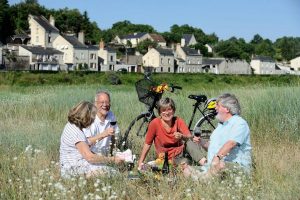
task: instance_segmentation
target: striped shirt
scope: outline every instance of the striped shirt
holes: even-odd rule
[[[78,166],[78,164],[84,160],[85,160],[78,150],[75,145],[79,142],[86,142],[87,144],[87,139],[83,132],[76,125],[69,122],[65,125],[61,138],[60,151],[60,163],[62,167],[74,167]]]

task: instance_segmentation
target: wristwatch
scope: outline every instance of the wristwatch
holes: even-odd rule
[[[222,156],[221,155],[217,155],[215,156],[219,158],[219,160],[222,160]]]

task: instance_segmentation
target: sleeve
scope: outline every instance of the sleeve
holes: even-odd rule
[[[83,132],[87,138],[90,137],[92,137],[94,135],[92,130],[95,128],[91,127],[94,125],[92,124],[89,128],[85,128],[84,127]]]
[[[179,132],[186,136],[191,136],[190,130],[188,128],[186,124],[183,119],[179,118],[177,118],[177,128]]]
[[[239,144],[243,144],[245,141],[250,132],[249,129],[247,122],[243,121],[239,121],[239,122],[233,125],[229,140],[232,140],[238,143]]]
[[[156,132],[158,124],[156,119],[152,120],[149,124],[147,132],[145,139],[145,143],[149,145],[151,145],[152,144],[154,139],[156,135]]]
[[[68,144],[69,142],[69,145],[75,145],[79,142],[87,142],[87,139],[83,132],[81,130],[74,126],[70,127],[69,126],[69,130],[68,128],[66,135],[65,133],[65,139]]]

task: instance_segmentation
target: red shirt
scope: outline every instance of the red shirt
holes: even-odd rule
[[[160,118],[156,118],[152,120],[149,124],[148,129],[146,136],[145,141],[146,144],[150,145],[154,142],[155,148],[157,155],[160,153],[168,152],[168,158],[171,159],[178,155],[178,154],[182,153],[184,146],[184,144],[181,139],[177,139],[173,136],[174,132],[179,132],[186,136],[191,136],[191,134],[187,126],[183,120],[184,119],[182,119],[178,117],[174,117],[174,122],[169,132],[167,132],[165,128],[163,126],[162,122]]]

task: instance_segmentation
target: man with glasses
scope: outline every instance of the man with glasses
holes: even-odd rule
[[[95,120],[91,125],[90,127],[84,130],[84,132],[87,137],[92,151],[95,153],[101,154],[107,156],[111,153],[111,147],[113,147],[113,142],[114,144],[113,137],[114,139],[115,130],[118,129],[118,125],[116,123],[116,118],[112,111],[110,111],[110,94],[106,91],[98,91],[95,96],[95,105],[97,108],[97,114]]]

